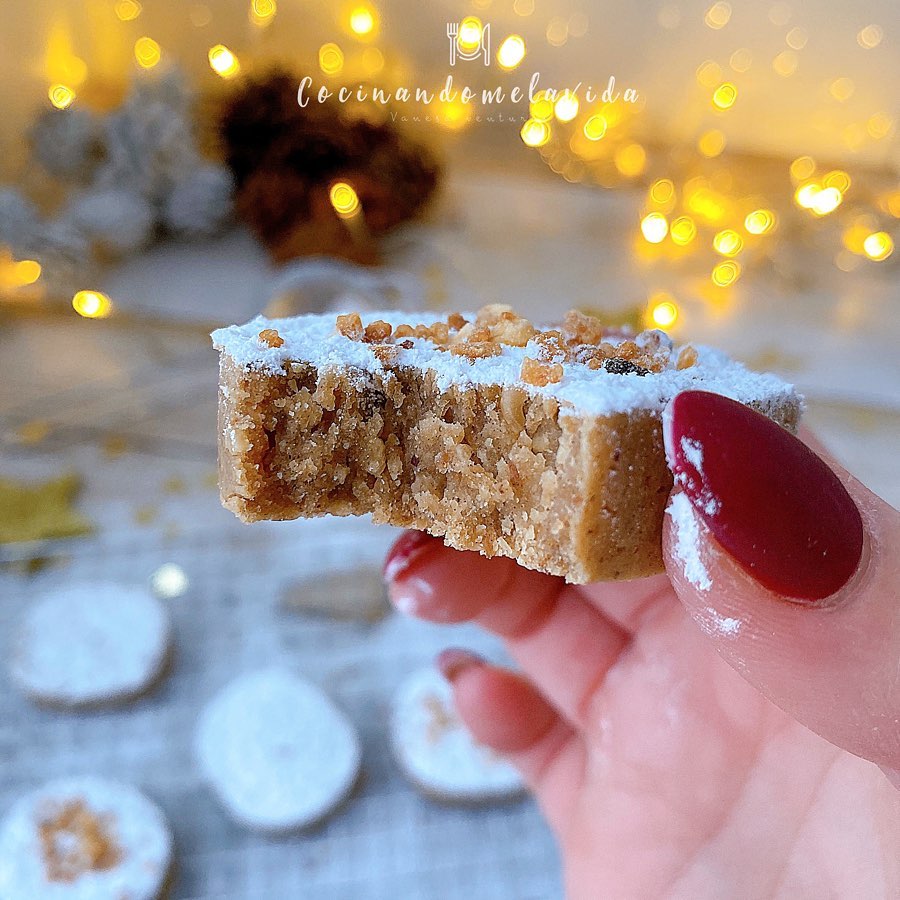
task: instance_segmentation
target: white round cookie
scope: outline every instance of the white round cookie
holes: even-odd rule
[[[112,583],[74,583],[59,588],[37,599],[26,612],[13,646],[10,674],[24,692],[37,701],[67,707],[77,707],[125,701],[143,693],[161,676],[166,664],[171,644],[170,614],[161,602],[144,589]]]
[[[391,717],[391,742],[394,755],[400,768],[414,786],[430,798],[448,802],[471,803],[489,802],[519,796],[524,790],[524,784],[517,770],[488,748],[476,743],[457,715],[454,706],[451,687],[435,668],[427,667],[413,673],[401,684],[394,698]]]
[[[195,737],[195,751],[201,771],[231,816],[245,826],[264,831],[279,832],[300,829],[321,820],[348,796],[357,779],[361,761],[361,749],[357,733],[348,719],[317,686],[282,669],[271,668],[239,676],[214,697],[202,712]]]
[[[172,835],[159,808],[132,786],[97,777],[86,776],[53,780],[16,802],[0,825],[0,896],[6,900],[103,900],[156,900],[163,892],[172,863]]]

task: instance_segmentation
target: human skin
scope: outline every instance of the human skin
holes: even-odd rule
[[[478,741],[504,754],[521,770],[558,840],[570,898],[722,897],[898,897],[900,887],[900,514],[857,481],[805,435],[845,488],[863,521],[864,547],[850,579],[828,597],[786,597],[763,585],[719,543],[698,514],[698,550],[710,582],[704,590],[686,578],[674,524],[667,516],[663,536],[667,574],[637,581],[577,586],[520,567],[510,560],[451,550],[429,536],[409,532],[399,540],[385,567],[392,600],[399,611],[435,622],[474,621],[503,639],[519,671],[500,668],[463,650],[446,650],[437,662],[452,684],[459,714]]]

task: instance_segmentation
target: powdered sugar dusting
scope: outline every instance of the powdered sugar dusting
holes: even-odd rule
[[[699,527],[697,517],[689,499],[682,491],[674,494],[666,511],[675,526],[676,541],[674,550],[677,557],[682,564],[685,578],[701,591],[709,591],[712,585],[708,572],[701,557]]]
[[[680,442],[683,454],[687,460],[697,471],[700,476],[703,477],[703,449],[701,444],[696,440],[683,436]]]
[[[741,620],[735,617],[728,617],[721,615],[718,611],[711,607],[707,607],[706,611],[711,628],[716,632],[721,635],[732,637],[736,636],[739,632],[743,624]]]
[[[574,363],[563,363],[563,380],[540,387],[522,383],[520,376],[523,359],[538,357],[539,348],[531,341],[526,347],[503,346],[500,355],[474,360],[440,351],[426,338],[410,338],[412,348],[398,348],[397,365],[414,367],[434,372],[439,390],[455,385],[487,384],[519,387],[533,394],[555,397],[563,408],[563,413],[605,415],[641,410],[661,411],[679,391],[698,389],[711,391],[744,403],[753,401],[764,413],[798,400],[792,386],[773,375],[754,373],[715,350],[699,346],[697,364],[679,371],[672,362],[663,372],[640,375],[635,373],[615,374]],[[306,362],[318,368],[356,368],[363,372],[385,372],[371,345],[351,340],[335,331],[335,313],[280,319],[256,318],[246,324],[219,329],[212,333],[214,346],[241,367],[251,370],[278,373],[291,361]],[[437,314],[390,311],[361,314],[364,325],[380,319],[395,327],[403,323],[429,325],[444,318]],[[259,340],[259,332],[274,328],[285,343],[279,347],[270,347]]]

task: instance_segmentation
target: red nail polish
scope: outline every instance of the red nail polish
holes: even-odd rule
[[[678,394],[664,413],[664,434],[668,461],[678,482],[720,546],[763,586],[790,599],[813,602],[822,600],[840,589],[857,569],[862,554],[863,528],[860,512],[836,474],[805,444],[765,416],[731,399],[699,390]]]
[[[397,539],[389,551],[383,567],[383,576],[386,582],[393,582],[401,578],[413,561],[419,558],[427,552],[441,545],[439,540],[424,532],[413,530],[407,530]]]
[[[440,652],[435,663],[444,678],[451,683],[466,669],[484,663],[483,658],[469,651],[456,648],[449,648]]]

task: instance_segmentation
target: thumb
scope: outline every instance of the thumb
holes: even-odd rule
[[[675,590],[691,615],[714,640],[721,655],[775,704],[834,744],[877,763],[900,785],[900,514],[831,460],[826,461],[780,426],[744,405],[714,394],[692,391],[677,395],[664,414],[664,443],[677,486],[668,510],[664,539],[666,565]]]

